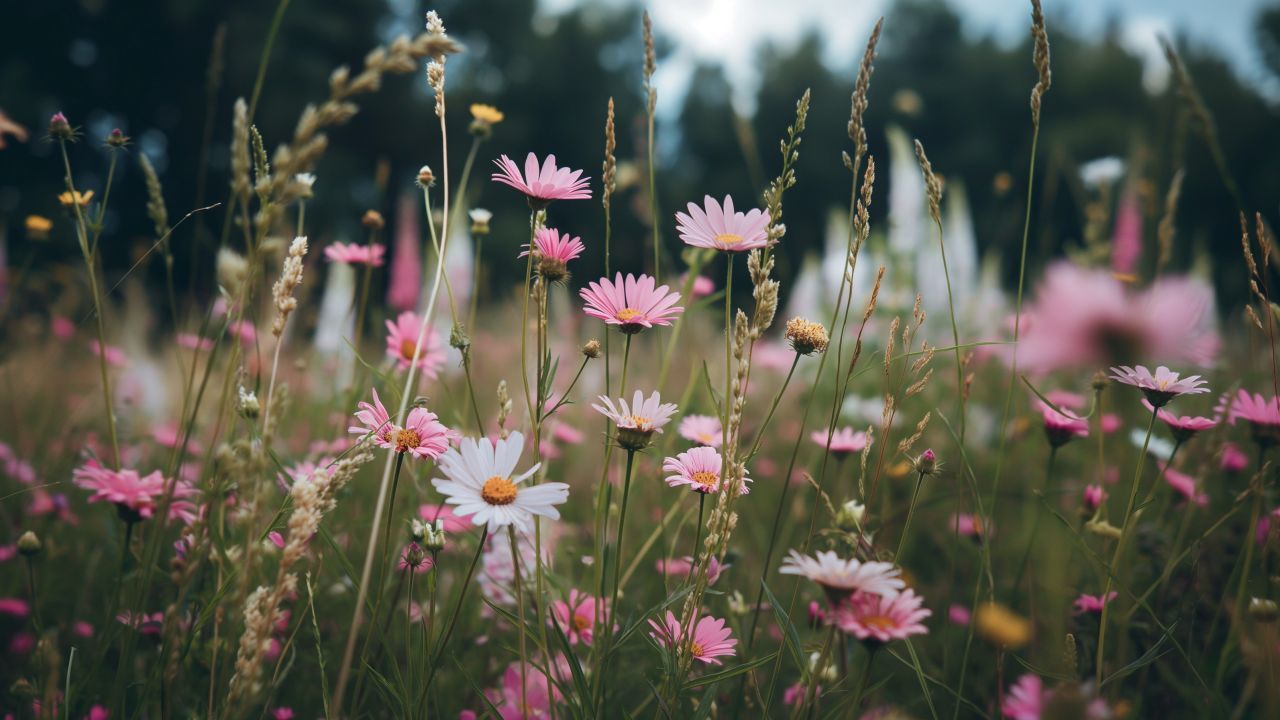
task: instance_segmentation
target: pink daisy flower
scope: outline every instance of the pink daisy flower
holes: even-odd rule
[[[661,624],[651,619],[649,623],[654,631],[649,634],[661,645],[668,648],[680,646],[686,648],[694,659],[704,663],[719,665],[723,663],[717,657],[734,655],[737,641],[731,637],[733,631],[725,626],[725,620],[707,616],[700,618],[689,631],[683,630],[673,612],[667,611],[665,619]]]
[[[579,237],[571,237],[567,232],[563,235],[553,228],[540,227],[536,229],[533,243],[536,265],[540,274],[552,281],[564,280],[568,276],[567,264],[581,255],[586,248]],[[528,244],[521,246],[525,249],[518,257],[523,258],[530,254],[530,246]]]
[[[716,291],[716,287],[714,281],[704,275],[699,275],[694,277],[690,292],[692,298],[703,298],[709,296]],[[688,274],[686,273],[680,277],[679,286],[683,288],[688,279]]]
[[[699,445],[714,447],[719,447],[723,441],[722,423],[718,417],[702,415],[686,415],[679,424],[678,431],[681,437]]]
[[[551,608],[555,623],[564,632],[571,646],[580,643],[590,646],[593,641],[594,626],[598,604],[602,610],[606,602],[586,593],[571,588],[568,601],[554,601]]]
[[[1243,419],[1249,423],[1254,441],[1264,448],[1280,442],[1280,398],[1273,396],[1268,399],[1259,394],[1251,394],[1242,388],[1230,406],[1229,417],[1230,423],[1234,425],[1237,420]]]
[[[1106,604],[1118,597],[1118,592],[1113,591],[1097,596],[1082,594],[1073,602],[1074,614],[1093,613],[1101,613]]]
[[[403,428],[392,422],[375,389],[372,389],[374,403],[360,402],[354,417],[362,425],[349,427],[349,432],[362,435],[370,435],[377,446],[400,453],[407,453],[418,458],[438,458],[447,450],[453,433],[438,420],[436,415],[424,408],[414,407],[408,414]]]
[[[1207,506],[1209,499],[1207,495],[1199,490],[1198,484],[1195,479],[1160,462],[1164,479],[1169,486],[1179,493],[1187,500],[1201,507]]]
[[[117,471],[108,469],[91,460],[87,464],[76,469],[73,474],[73,482],[80,487],[95,492],[88,501],[92,503],[105,501],[115,504],[121,519],[129,523],[151,518],[154,514],[158,501],[166,492],[167,481],[158,470],[144,477],[129,468]],[[181,481],[175,483],[169,508],[170,519],[177,518],[188,524],[195,519],[195,505],[188,499],[196,495],[198,491]]]
[[[0,598],[0,615],[7,615],[18,618],[23,618],[27,617],[30,611],[29,603],[24,599],[12,597]]]
[[[1212,287],[1186,277],[1163,277],[1143,291],[1135,291],[1106,271],[1085,269],[1065,261],[1051,265],[1024,313],[1017,356],[1019,365],[1037,373],[1078,366],[1100,366],[1137,362],[1147,358],[1171,362],[1187,362],[1199,365],[1211,364],[1220,346],[1214,320]]]
[[[1041,402],[1038,404],[1042,415],[1044,431],[1052,447],[1059,447],[1076,438],[1082,438],[1090,435],[1087,420],[1069,416],[1058,411],[1048,404]]]
[[[890,594],[903,589],[906,583],[900,578],[900,570],[890,563],[874,561],[863,562],[853,558],[843,559],[830,551],[820,551],[814,556],[803,555],[792,549],[780,567],[779,573],[803,576],[823,587],[834,603],[857,592],[876,594]]]
[[[723,463],[722,455],[715,449],[710,447],[700,446],[672,457],[664,458],[663,471],[671,474],[665,480],[670,487],[688,486],[693,490],[702,494],[717,493],[721,490],[721,474]],[[744,495],[750,493],[747,484],[751,480],[745,477],[745,470],[740,494]]]
[[[550,713],[552,703],[558,703],[562,700],[561,693],[554,683],[549,683],[546,674],[532,664],[525,664],[523,671],[519,662],[509,665],[503,675],[501,688],[494,690],[487,690],[485,694],[491,703],[496,706],[502,720],[540,720],[551,717]],[[552,687],[552,695],[548,696],[548,687]]]
[[[1212,429],[1218,425],[1220,419],[1195,416],[1178,416],[1164,409],[1156,409],[1144,397],[1143,404],[1150,410],[1155,410],[1158,418],[1168,427],[1171,433],[1178,442],[1186,442],[1199,433]]]
[[[965,606],[957,604],[952,604],[948,610],[948,618],[951,623],[962,626],[968,626],[972,618],[970,610]]]
[[[419,350],[417,344],[421,322],[421,317],[415,312],[407,311],[399,314],[395,321],[387,320],[387,355],[396,360],[398,369],[407,370],[413,361],[414,353],[418,354],[417,366],[422,369],[423,376],[428,379],[435,379],[446,362],[447,352],[443,344],[429,326],[425,335],[423,347]]]
[[[853,453],[860,452],[872,443],[872,437],[865,431],[856,431],[851,427],[842,427],[832,432],[828,442],[828,430],[816,430],[811,433],[811,440],[818,445],[826,448],[839,459]]]
[[[832,622],[842,631],[868,643],[885,643],[927,633],[928,629],[921,623],[933,613],[922,605],[923,599],[909,588],[901,592],[885,595],[863,592],[856,593],[849,597],[836,608],[832,616]]]
[[[656,569],[663,575],[684,578],[688,578],[695,568],[694,559],[690,556],[684,556],[680,558],[660,559],[656,562]],[[714,585],[724,571],[731,567],[732,563],[721,564],[714,556],[709,559],[707,569],[707,579],[709,585]]]
[[[1110,368],[1112,379],[1121,383],[1137,387],[1142,390],[1150,404],[1158,408],[1163,406],[1178,395],[1204,393],[1210,392],[1206,382],[1196,375],[1180,379],[1179,373],[1173,372],[1164,366],[1159,366],[1154,376],[1145,366],[1120,366]]]
[[[753,209],[747,213],[735,212],[731,196],[725,195],[723,206],[709,195],[704,197],[704,209],[691,202],[687,204],[688,214],[677,212],[677,231],[682,240],[688,245],[731,252],[741,252],[763,247],[769,243],[767,230],[770,220],[767,210]]]
[[[949,525],[952,531],[961,536],[972,538],[976,540],[981,538],[984,529],[982,519],[975,515],[966,513],[958,513],[952,515]]]
[[[620,271],[612,282],[606,277],[597,282],[590,282],[588,287],[580,290],[580,296],[585,302],[584,311],[587,315],[602,320],[609,325],[616,325],[624,334],[634,334],[656,325],[669,326],[674,318],[683,312],[683,307],[675,305],[680,299],[678,292],[669,292],[666,285],[656,286],[654,278],[642,274],[638,278],[629,273],[624,280]]]
[[[1045,707],[1046,696],[1041,678],[1033,674],[1024,674],[1018,680],[1008,691],[1001,706],[1001,713],[1010,720],[1040,720]]]
[[[617,441],[624,449],[637,450],[646,447],[653,432],[661,433],[662,429],[670,420],[677,410],[675,403],[662,403],[659,393],[655,391],[646,399],[641,390],[636,390],[630,405],[623,399],[618,399],[616,406],[614,400],[605,396],[598,396],[603,405],[591,405],[595,410],[609,418],[615,425],[618,431]]]
[[[368,265],[372,267],[380,267],[384,265],[385,246],[380,244],[364,245],[336,242],[327,246],[323,252],[328,261],[352,265]]]
[[[591,199],[591,192],[588,182],[589,178],[581,177],[583,171],[557,168],[554,155],[548,155],[540,167],[536,155],[531,152],[526,157],[523,176],[516,163],[504,154],[494,161],[500,170],[491,175],[492,180],[509,186],[525,194],[532,209],[542,209],[555,200]]]

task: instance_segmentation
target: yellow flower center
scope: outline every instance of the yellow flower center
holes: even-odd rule
[[[879,630],[889,630],[897,626],[895,622],[891,617],[884,615],[872,615],[861,619],[862,624],[867,627]]]
[[[415,341],[411,339],[403,339],[400,345],[400,354],[405,360],[412,361],[417,348]]]
[[[421,437],[416,430],[406,428],[397,430],[394,435],[394,442],[396,447],[396,451],[402,453],[421,446]]]
[[[484,484],[481,491],[482,500],[491,505],[508,505],[513,503],[516,499],[518,491],[517,486],[507,478],[496,476],[492,476]]]
[[[705,651],[702,645],[695,641],[690,643],[690,654],[694,657],[701,657]]]
[[[630,308],[624,308],[616,313],[616,318],[624,323],[632,321],[635,318],[641,315],[640,311]]]
[[[631,415],[626,418],[638,428],[647,428],[650,423],[650,418],[643,416]]]
[[[575,614],[573,618],[574,627],[576,631],[581,632],[591,627],[593,623],[593,618],[579,614]]]
[[[693,474],[691,479],[698,485],[708,490],[713,489],[718,485],[720,478],[718,474],[708,471],[698,471]]]
[[[744,238],[740,235],[732,233],[721,233],[715,236],[715,243],[722,245],[727,245],[732,246],[737,244],[743,242]]]

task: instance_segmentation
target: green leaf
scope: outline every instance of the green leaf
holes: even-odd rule
[[[1122,678],[1154,662],[1170,651],[1166,649],[1161,651],[1161,647],[1170,636],[1177,624],[1176,620],[1161,637],[1141,656],[1102,680],[1100,688],[1115,680]]]
[[[702,676],[689,682],[685,686],[689,688],[701,687],[705,685],[721,682],[741,675],[772,660],[777,656],[777,651],[751,661],[714,673]]]

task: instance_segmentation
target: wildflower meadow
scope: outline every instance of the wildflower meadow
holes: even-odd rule
[[[177,208],[167,198],[179,178],[152,162],[149,140],[78,118],[74,98],[30,130],[0,112],[0,140],[41,145],[59,194],[29,210],[0,267],[0,708],[6,718],[1102,718],[1280,718],[1280,634],[1277,586],[1280,513],[1273,448],[1280,440],[1275,235],[1264,207],[1247,207],[1214,119],[1237,109],[1211,106],[1172,42],[1163,45],[1183,145],[1208,153],[1207,182],[1236,203],[1209,274],[1204,239],[1180,226],[1180,210],[1197,205],[1176,152],[1156,161],[1108,159],[1070,168],[1039,143],[1060,83],[1080,87],[1055,69],[1055,29],[1037,0],[1008,6],[1031,40],[998,82],[1017,83],[1019,137],[1009,139],[1003,211],[1011,243],[982,259],[959,168],[930,160],[935,145],[960,142],[869,122],[880,42],[893,36],[890,16],[860,38],[851,98],[806,90],[786,100],[786,127],[732,172],[752,177],[751,193],[710,185],[665,203],[658,67],[664,41],[646,14],[636,19],[623,66],[641,102],[557,115],[569,144],[498,145],[514,118],[560,111],[531,97],[454,101],[451,82],[474,50],[444,12],[332,72],[281,134],[258,126],[259,109],[272,104],[274,34],[296,18],[285,0],[250,63],[257,81],[211,103],[206,146],[167,150],[212,157],[197,206]],[[331,232],[332,202],[359,184],[327,159],[365,104],[402,91],[411,81],[429,101],[403,113],[426,150],[406,159],[417,173],[378,172],[379,202],[343,201],[355,233]],[[1040,241],[1054,232],[1043,183],[1069,174],[1088,211],[1068,252]],[[809,167],[840,168],[842,206],[808,219]],[[146,243],[123,243],[109,212],[146,218]],[[791,225],[828,229],[822,258],[807,258]],[[836,128],[841,151],[820,156],[808,150],[815,127]],[[146,205],[119,206],[123,183],[145,188]],[[529,72],[573,75],[569,64]]]

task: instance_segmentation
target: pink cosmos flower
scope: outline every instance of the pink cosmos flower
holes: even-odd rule
[[[1044,709],[1046,696],[1041,678],[1033,674],[1023,674],[1006,694],[1001,709],[1002,714],[1010,720],[1040,720]]]
[[[694,559],[690,556],[684,556],[680,558],[660,559],[656,562],[656,569],[664,575],[685,578],[689,577],[695,569]],[[724,571],[731,567],[732,563],[721,564],[714,556],[709,559],[707,569],[707,580],[709,585],[714,585]]]
[[[372,267],[380,267],[384,265],[385,246],[378,244],[364,245],[336,242],[325,247],[324,254],[328,261],[352,265],[368,265]]]
[[[723,206],[709,195],[704,197],[704,209],[691,202],[687,204],[688,214],[677,212],[677,231],[683,241],[688,245],[731,252],[741,252],[763,247],[769,243],[767,230],[770,220],[767,210],[753,209],[747,213],[735,212],[732,198],[726,194]]]
[[[26,618],[30,612],[30,607],[27,601],[22,598],[0,598],[0,615],[7,615],[18,618]]]
[[[563,280],[567,274],[567,263],[579,257],[586,249],[580,238],[560,233],[554,228],[540,227],[535,230],[533,245],[537,267],[542,275],[552,280]],[[529,244],[524,244],[524,251],[517,256],[523,258],[530,254]]]
[[[1089,434],[1088,421],[1066,415],[1043,402],[1038,402],[1042,416],[1044,431],[1052,447],[1059,447],[1073,439],[1087,437]]]
[[[370,435],[378,446],[400,453],[407,453],[415,457],[436,459],[449,448],[449,443],[454,434],[438,420],[435,414],[422,407],[416,407],[409,411],[404,428],[392,422],[375,389],[372,389],[374,403],[360,402],[354,417],[362,425],[349,427],[349,432],[362,435]]]
[[[552,611],[555,622],[564,633],[571,645],[576,645],[580,642],[588,646],[593,643],[593,634],[598,604],[602,610],[606,602],[586,593],[571,588],[567,602],[557,600],[552,603]]]
[[[413,361],[414,353],[418,354],[417,366],[422,369],[423,378],[435,379],[446,362],[447,352],[440,338],[428,327],[424,340],[424,346],[419,350],[417,344],[421,322],[421,318],[416,312],[406,311],[399,314],[395,321],[387,320],[387,355],[396,360],[398,369],[407,370]]]
[[[176,424],[167,422],[155,424],[152,428],[152,438],[159,444],[168,448],[175,449],[182,445],[183,435]],[[204,452],[202,445],[194,439],[188,438],[186,442],[186,451],[193,455],[200,455]]]
[[[74,336],[76,327],[73,321],[66,317],[58,315],[51,317],[51,330],[53,334],[57,339],[65,341]]]
[[[649,634],[661,645],[668,648],[680,646],[685,647],[693,658],[705,663],[719,665],[723,663],[717,657],[734,655],[737,640],[732,638],[732,631],[725,626],[725,620],[707,616],[700,618],[691,630],[682,629],[674,613],[668,610],[665,619],[661,624],[650,618],[649,623],[654,631]]]
[[[73,472],[73,481],[77,486],[94,491],[88,502],[106,501],[115,504],[122,519],[128,522],[136,522],[153,517],[158,501],[165,493],[168,482],[158,470],[144,477],[129,468],[118,471],[110,470],[91,460]],[[184,482],[175,481],[169,508],[170,519],[177,518],[188,524],[195,520],[195,504],[188,499],[198,494],[196,490]]]
[[[146,613],[136,613],[126,610],[117,615],[116,620],[121,623],[136,630],[140,633],[146,635],[158,635],[163,627],[164,617],[164,612]]]
[[[1225,471],[1234,473],[1242,471],[1247,468],[1249,462],[1248,457],[1236,444],[1228,442],[1223,444],[1220,463],[1220,467]]]
[[[703,275],[697,275],[693,280],[690,293],[692,298],[703,298],[711,295],[716,289],[714,281]],[[683,287],[689,278],[686,272],[679,281],[678,286]]]
[[[1086,594],[1082,594],[1073,602],[1074,614],[1093,613],[1101,613],[1106,604],[1118,597],[1118,592],[1112,591],[1102,595],[1094,596]]]
[[[294,720],[295,714],[293,710],[289,707],[276,707],[271,712],[271,716],[272,720]]]
[[[642,274],[638,278],[629,273],[624,280],[619,271],[612,282],[606,277],[597,282],[590,282],[588,287],[580,290],[580,296],[585,302],[584,311],[587,315],[602,320],[609,325],[616,325],[624,334],[634,334],[656,325],[669,326],[674,318],[683,312],[683,307],[675,305],[681,299],[678,293],[669,291],[666,285],[657,286],[654,278]]]
[[[1104,489],[1099,485],[1094,484],[1086,486],[1083,495],[1085,508],[1090,511],[1094,511],[1098,509],[1108,496]]]
[[[491,175],[492,180],[509,186],[525,194],[531,208],[538,209],[544,208],[555,200],[591,199],[591,191],[586,177],[581,177],[583,171],[557,168],[554,155],[548,155],[540,167],[536,156],[531,151],[526,157],[523,176],[516,163],[504,154],[494,161],[500,170]]]
[[[1141,389],[1149,403],[1157,408],[1162,407],[1175,397],[1185,394],[1207,393],[1206,381],[1195,375],[1180,379],[1179,373],[1173,372],[1164,366],[1159,366],[1154,376],[1145,366],[1121,366],[1110,368],[1112,379]]]
[[[984,528],[984,524],[980,517],[971,514],[963,513],[952,514],[949,526],[958,536],[970,537],[976,540],[982,536]]]
[[[948,618],[951,623],[962,626],[968,626],[972,618],[972,614],[968,608],[962,605],[956,604],[952,604],[948,610]]]
[[[721,488],[721,474],[723,463],[722,455],[712,447],[699,446],[673,457],[664,458],[663,471],[672,474],[665,478],[670,487],[688,486],[693,490],[703,494],[718,493]],[[745,469],[739,494],[744,495],[750,493],[747,484],[751,480],[745,477]]]
[[[1229,421],[1233,425],[1241,418],[1249,423],[1254,441],[1264,448],[1280,442],[1280,397],[1273,396],[1268,399],[1259,394],[1251,394],[1242,388],[1230,406]]]
[[[832,432],[828,443],[828,430],[817,430],[812,432],[810,436],[813,442],[826,448],[839,459],[853,453],[860,452],[872,443],[872,438],[867,431],[856,431],[851,427],[842,427]]]
[[[1064,261],[1051,265],[1024,313],[1017,356],[1019,365],[1038,373],[1071,367],[1131,363],[1150,358],[1171,362],[1188,362],[1200,365],[1210,365],[1221,345],[1214,326],[1213,291],[1209,286],[1188,278],[1163,277],[1143,291],[1134,291],[1106,271],[1089,270]]]
[[[486,696],[497,708],[502,720],[541,720],[549,717],[552,703],[558,703],[562,700],[561,693],[554,683],[549,683],[544,672],[531,664],[526,664],[522,670],[519,662],[509,664],[503,675],[502,685],[499,689],[486,691]],[[552,687],[552,695],[548,696],[548,687]]]
[[[1144,397],[1143,404],[1149,410],[1155,410],[1158,418],[1168,427],[1171,433],[1178,442],[1186,442],[1199,433],[1212,429],[1218,425],[1220,419],[1195,416],[1178,416],[1164,409],[1156,409]]]
[[[720,419],[714,416],[698,415],[685,415],[677,429],[681,437],[699,445],[714,447],[719,447],[723,441],[722,425]]]
[[[814,556],[803,555],[792,549],[781,565],[778,573],[803,576],[823,587],[834,603],[857,592],[876,594],[890,594],[903,589],[906,583],[899,577],[901,571],[891,563],[875,561],[862,562],[854,558],[842,559],[831,551],[820,551]]]
[[[865,642],[884,643],[929,632],[921,622],[933,614],[930,610],[922,607],[923,600],[909,588],[899,593],[881,594],[862,592],[855,593],[837,606],[832,616],[833,622],[840,630]]]
[[[1199,491],[1197,481],[1193,478],[1168,466],[1164,463],[1160,463],[1162,470],[1163,476],[1168,485],[1189,501],[1201,507],[1207,506],[1209,498],[1205,493]]]

